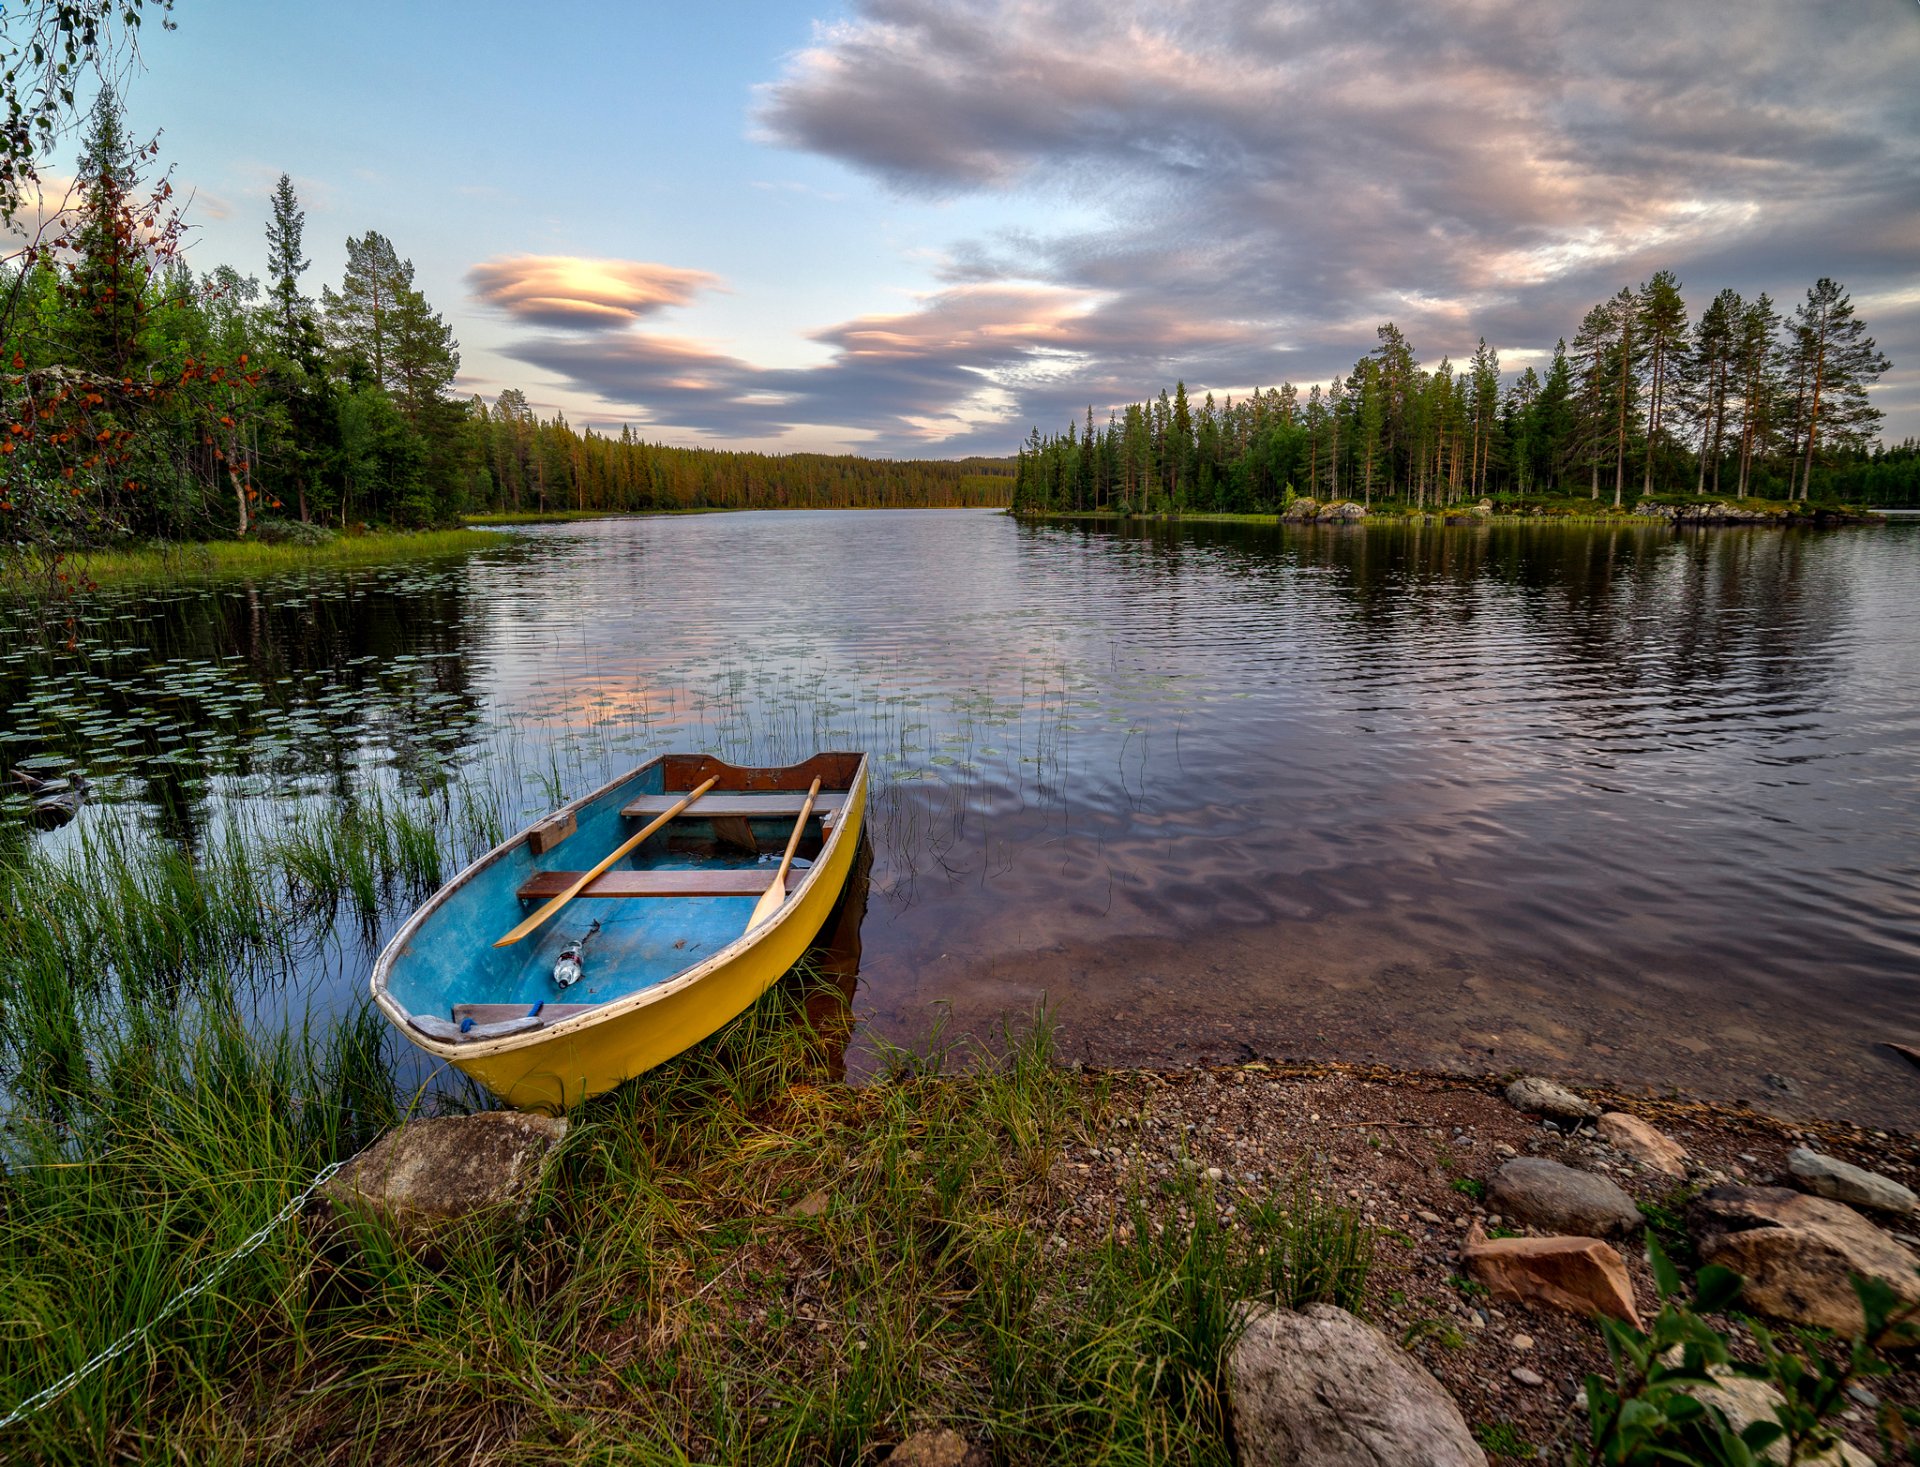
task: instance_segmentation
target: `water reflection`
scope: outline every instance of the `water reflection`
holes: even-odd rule
[[[873,754],[871,910],[859,935],[863,1017],[896,1043],[921,1037],[935,1003],[976,1032],[1050,994],[1067,1044],[1090,1059],[1165,1059],[1255,1049],[1497,1068],[1527,1065],[1770,1101],[1765,1075],[1787,1079],[1811,1108],[1920,1120],[1920,1086],[1873,1056],[1879,1038],[1920,1039],[1912,976],[1920,956],[1920,649],[1911,612],[1920,538],[1910,527],[1834,532],[1525,526],[1350,528],[1147,523],[1033,527],[982,513],[881,512],[690,517],[546,527],[518,537],[529,550],[428,569],[360,573],[90,604],[78,652],[55,657],[12,640],[0,655],[0,738],[44,769],[84,766],[108,802],[137,802],[169,836],[190,844],[236,805],[350,800],[366,787],[486,789],[504,829],[668,748],[778,765],[830,746]],[[343,1003],[364,983],[366,956],[354,947],[313,968],[308,980]]]

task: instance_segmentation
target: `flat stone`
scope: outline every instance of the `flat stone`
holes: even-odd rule
[[[1597,1131],[1602,1140],[1633,1159],[1667,1175],[1682,1178],[1686,1177],[1688,1154],[1682,1146],[1642,1119],[1619,1111],[1602,1114],[1597,1124]]]
[[[1506,1088],[1505,1097],[1509,1104],[1520,1110],[1569,1124],[1597,1119],[1601,1113],[1600,1107],[1583,1099],[1559,1084],[1540,1077],[1529,1076],[1515,1080]]]
[[[805,1217],[817,1217],[826,1213],[831,1202],[830,1194],[824,1190],[817,1190],[797,1202],[788,1210],[790,1216]]]
[[[1488,1199],[1503,1214],[1552,1233],[1597,1238],[1632,1235],[1644,1225],[1635,1203],[1619,1186],[1608,1179],[1541,1158],[1525,1157],[1506,1161],[1493,1175],[1488,1186]]]
[[[1384,1464],[1419,1463],[1431,1467],[1485,1467],[1486,1460],[1451,1395],[1419,1362],[1377,1330],[1344,1311],[1324,1303],[1296,1312],[1246,1304],[1246,1326],[1229,1361],[1229,1389],[1233,1431],[1241,1467],[1380,1467]]]
[[[324,1184],[320,1193],[335,1211],[353,1211],[379,1218],[399,1234],[417,1237],[469,1216],[500,1212],[523,1217],[549,1154],[566,1134],[567,1119],[509,1111],[411,1121],[382,1136]]]
[[[1864,1325],[1863,1312],[1849,1280],[1853,1274],[1879,1278],[1903,1301],[1920,1303],[1920,1256],[1844,1204],[1786,1189],[1729,1185],[1711,1189],[1689,1208],[1688,1225],[1698,1243],[1702,1261],[1732,1269],[1746,1278],[1742,1306],[1778,1319],[1854,1333]]]
[[[988,1456],[957,1431],[950,1428],[915,1431],[899,1444],[884,1460],[888,1467],[987,1467]]]
[[[1538,1372],[1523,1366],[1513,1368],[1510,1372],[1511,1377],[1522,1385],[1530,1387],[1538,1387],[1544,1384],[1544,1379]]]
[[[1818,1196],[1850,1205],[1900,1215],[1913,1212],[1918,1199],[1912,1190],[1888,1177],[1803,1147],[1793,1149],[1788,1155],[1788,1171],[1806,1190]]]
[[[1488,1240],[1477,1227],[1470,1232],[1462,1249],[1462,1261],[1470,1276],[1485,1285],[1495,1298],[1534,1303],[1588,1317],[1603,1315],[1640,1325],[1631,1278],[1621,1255],[1605,1242],[1589,1237],[1515,1238]]]

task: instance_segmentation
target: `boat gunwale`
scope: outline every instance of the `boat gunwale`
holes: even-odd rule
[[[848,826],[838,819],[812,864],[789,890],[780,914],[748,930],[701,962],[643,990],[522,1033],[485,1040],[454,1043],[432,1038],[410,1023],[414,1013],[391,994],[387,983],[399,952],[421,925],[471,880],[525,841],[538,825],[589,806],[676,755],[666,752],[539,818],[470,863],[417,908],[383,948],[368,980],[376,1007],[419,1049],[450,1062],[530,1049],[639,1010],[692,985],[778,930],[816,876],[830,864],[830,857]],[[842,808],[856,805],[856,795],[863,795],[869,771],[869,756],[862,750]],[[703,756],[732,770],[761,771],[801,767],[735,765],[714,756]],[[864,799],[857,803],[864,821]]]

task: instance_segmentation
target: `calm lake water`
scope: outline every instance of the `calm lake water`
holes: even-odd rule
[[[1551,1074],[1920,1127],[1920,1074],[1878,1044],[1920,1044],[1920,525],[1819,532],[1505,527],[1026,526],[988,512],[840,512],[613,520],[503,533],[500,549],[449,562],[164,593],[104,592],[86,604],[76,651],[50,659],[13,624],[0,655],[0,731],[10,761],[82,762],[106,796],[82,821],[136,809],[170,838],[191,842],[233,808],[335,797],[368,778],[424,789],[453,776],[494,786],[512,815],[531,814],[661,750],[706,748],[738,760],[781,763],[821,747],[866,747],[879,761],[858,1009],[870,1033],[912,1044],[949,1008],[948,1033],[981,1032],[1049,997],[1070,1059],[1164,1062],[1263,1054]],[[337,942],[306,978],[323,1005],[361,992],[371,950]]]

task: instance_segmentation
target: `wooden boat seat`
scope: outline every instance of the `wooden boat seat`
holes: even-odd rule
[[[805,790],[764,792],[710,792],[677,818],[686,820],[729,818],[784,818],[791,821],[797,818],[805,803]],[[622,807],[621,815],[631,818],[650,819],[664,813],[686,795],[684,791],[637,797]],[[848,792],[822,790],[815,802],[815,813],[823,817],[839,814]]]
[[[429,1037],[447,1043],[470,1043],[530,1032],[599,1006],[591,1004],[543,1003],[537,1015],[528,1004],[469,1003],[452,1005],[452,1021],[426,1015],[409,1015],[409,1024]]]
[[[761,896],[770,885],[776,870],[771,866],[763,868],[638,870],[616,869],[603,873],[584,889],[582,898],[676,898],[722,896]],[[582,874],[578,871],[538,871],[519,886],[517,896],[524,901],[543,901],[564,893]],[[795,886],[805,873],[796,869],[789,877]]]
[[[468,1018],[474,1019],[476,1025],[501,1023],[524,1017],[536,1017],[546,1023],[553,1023],[596,1008],[599,1004],[552,1002],[544,1002],[537,1015],[531,1015],[529,1004],[463,1003],[453,1005],[451,1012],[455,1025]]]

